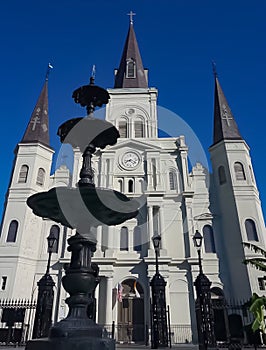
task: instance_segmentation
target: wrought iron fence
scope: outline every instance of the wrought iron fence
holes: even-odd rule
[[[150,340],[150,330],[148,325],[130,325],[122,324],[120,325],[111,324],[107,325],[103,325],[106,330],[108,336],[111,338],[113,337],[118,343],[137,344],[143,344],[148,345]],[[192,342],[192,331],[190,325],[171,325],[170,330],[171,328],[171,344],[187,344]]]
[[[144,325],[134,324],[124,324],[116,325],[114,324],[115,323],[107,325],[103,325],[109,337],[112,338],[116,339],[116,342],[120,343],[135,344],[133,343],[143,344],[147,344],[148,340],[148,327]]]
[[[245,346],[253,346],[262,345],[261,337],[259,332],[253,332],[251,327],[254,319],[253,314],[249,310],[249,301],[232,301],[226,302],[225,300],[213,299],[212,303],[214,314],[214,324],[216,340],[218,347],[228,347],[232,349],[236,349]]]
[[[0,300],[0,345],[22,345],[26,343],[31,337],[36,306],[36,302],[27,300]]]
[[[261,338],[259,332],[255,333],[252,331],[251,326],[253,322],[253,316],[249,309],[249,303],[245,301],[233,301],[227,302],[223,299],[213,299],[212,303],[214,314],[214,322],[215,334],[218,347],[224,347],[232,349],[238,349],[244,346],[248,347],[253,346],[258,346],[262,345]],[[148,326],[142,325],[123,324],[121,325],[104,325],[104,326],[109,337],[115,338],[117,342],[126,343],[140,343],[147,345],[150,341],[150,330]],[[171,344],[187,344],[192,343],[192,330],[191,325],[172,324],[169,328],[169,340],[171,340]]]
[[[172,344],[187,344],[192,342],[192,330],[190,325],[171,325],[170,329],[171,329],[170,333],[171,341]]]
[[[251,327],[253,320],[253,315],[249,310],[249,306],[248,302],[225,302],[225,300],[218,299],[212,300],[212,304],[214,312],[215,334],[218,347],[227,347],[234,349],[244,346],[262,345],[261,337],[259,333],[253,333]],[[36,307],[36,301],[22,300],[0,300],[0,345],[23,345],[32,337],[32,333]],[[149,345],[150,339],[150,326],[142,324],[110,324],[104,326],[107,335],[116,339],[117,343],[132,343]],[[171,324],[169,331],[169,338],[172,344],[187,344],[192,342],[192,330],[190,325]]]

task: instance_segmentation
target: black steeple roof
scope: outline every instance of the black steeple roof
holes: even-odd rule
[[[30,143],[37,142],[41,143],[50,147],[49,140],[49,129],[48,106],[48,74],[47,76],[41,92],[34,109],[27,127],[23,137],[20,143]]]
[[[129,29],[123,51],[119,67],[115,79],[115,88],[147,88],[148,84],[143,66],[141,57],[133,26],[133,21],[131,16]]]
[[[214,117],[214,125],[213,142],[214,145],[222,140],[237,140],[242,139],[235,120],[227,101],[220,85],[216,73],[215,76],[215,84]]]

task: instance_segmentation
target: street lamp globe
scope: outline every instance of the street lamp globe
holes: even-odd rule
[[[158,235],[156,236],[155,236],[152,238],[154,249],[157,250],[159,249],[161,238],[162,237]]]
[[[202,246],[203,237],[197,229],[193,237],[193,239],[194,245],[197,250],[200,250]]]
[[[50,232],[49,236],[47,237],[48,245],[48,253],[51,253],[53,249],[54,244],[57,239],[53,232]]]

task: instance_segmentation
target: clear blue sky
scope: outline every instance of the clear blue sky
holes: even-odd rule
[[[47,64],[50,60],[54,67],[49,80],[49,108],[51,144],[57,151],[60,145],[56,132],[59,125],[67,119],[85,114],[83,110],[73,102],[71,96],[74,89],[88,82],[92,64],[96,64],[96,83],[106,88],[113,87],[113,70],[118,66],[128,27],[129,20],[126,14],[131,10],[135,11],[134,25],[144,64],[149,70],[149,85],[159,88],[159,105],[168,108],[183,118],[194,131],[208,155],[208,148],[212,143],[213,115],[213,99],[214,89],[211,60],[216,62],[219,79],[243,137],[250,146],[254,169],[265,212],[266,204],[265,165],[265,125],[266,57],[266,1],[260,0],[247,1],[229,0],[218,1],[178,0],[105,0],[23,1],[15,0],[10,2],[1,2],[0,11],[1,53],[0,57],[1,71],[0,95],[1,99],[1,156],[0,211],[8,185],[13,159],[13,151],[23,134],[43,84]],[[179,136],[179,130],[173,124],[171,136]]]

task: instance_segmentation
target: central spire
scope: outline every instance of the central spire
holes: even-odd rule
[[[115,88],[147,88],[148,86],[145,71],[143,67],[142,61],[136,37],[133,26],[133,16],[136,14],[131,11],[128,15],[130,16],[130,22],[129,29],[124,47],[123,52],[121,59],[120,64],[115,77]]]

